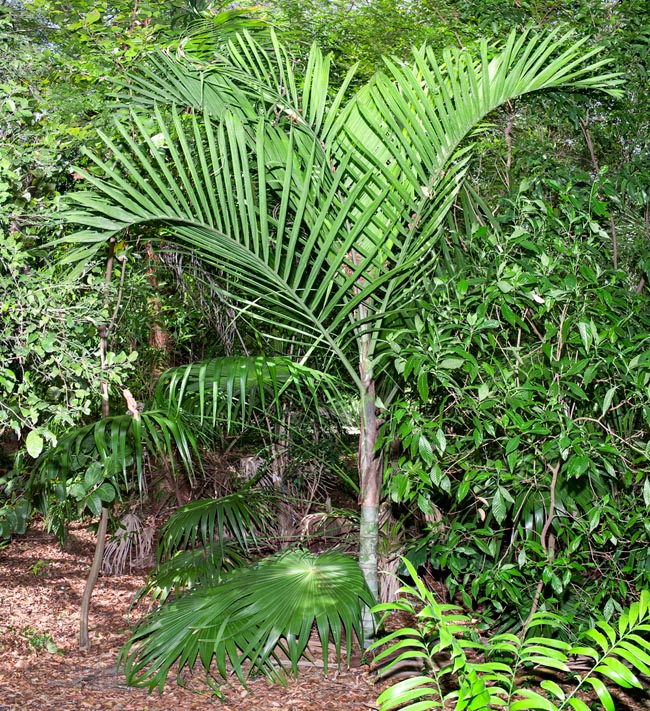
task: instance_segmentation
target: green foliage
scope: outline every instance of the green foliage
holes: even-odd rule
[[[217,499],[201,499],[182,506],[174,512],[163,528],[159,548],[159,558],[163,559],[182,549],[193,549],[198,543],[207,548],[215,539],[223,543],[226,529],[235,543],[245,552],[251,544],[256,544],[256,531],[268,529],[272,521],[272,513],[269,507],[269,494],[259,489],[251,489],[247,488]]]
[[[30,652],[36,653],[46,651],[51,654],[57,654],[61,655],[66,654],[64,650],[58,648],[50,633],[40,631],[34,627],[28,626],[20,629],[20,634],[26,641]]]
[[[605,606],[607,616],[627,602],[628,586],[647,586],[647,448],[650,314],[646,296],[636,294],[625,275],[609,268],[596,215],[585,213],[569,192],[561,194],[555,207],[521,196],[507,219],[515,221],[504,239],[481,227],[465,244],[464,263],[432,281],[414,319],[415,333],[409,329],[391,336],[395,368],[408,384],[407,396],[395,405],[385,435],[388,442],[400,439],[403,454],[387,474],[386,486],[391,499],[418,507],[426,516],[443,511],[446,522],[432,528],[411,559],[423,562],[427,557],[446,582],[451,595],[461,592],[466,605],[484,604],[504,622],[521,623],[533,605],[538,581],[542,586],[542,604],[581,616],[590,615],[594,605]]]
[[[254,413],[264,413],[280,421],[282,405],[292,401],[303,410],[317,411],[319,403],[326,403],[336,412],[343,404],[342,384],[330,375],[295,362],[289,358],[277,358],[232,356],[212,359],[202,362],[167,370],[160,378],[156,390],[156,400],[171,413],[182,412],[197,418],[201,424],[209,422],[213,428],[217,423],[223,423],[229,431],[235,422],[243,428],[249,424]]]
[[[406,4],[391,0],[374,0],[362,3],[352,3],[339,0],[332,2],[289,0],[270,0],[269,4],[274,10],[274,24],[283,40],[298,51],[301,46],[307,47],[315,41],[326,53],[333,53],[337,73],[354,64],[359,63],[358,76],[364,80],[383,68],[383,58],[387,56],[408,61],[412,47],[427,43],[436,48],[454,45],[475,36],[475,28],[468,23],[461,23],[453,2],[418,0]]]
[[[200,499],[178,508],[167,521],[162,530],[157,552],[158,564],[137,597],[151,595],[154,600],[165,601],[172,591],[178,595],[182,590],[213,586],[222,581],[228,572],[245,566],[252,547],[259,546],[258,537],[266,537],[274,529],[274,493],[258,488],[247,488],[215,499]]]
[[[478,132],[489,114],[502,104],[533,91],[565,87],[601,89],[617,96],[619,79],[596,49],[584,51],[585,43],[557,30],[542,34],[512,32],[497,53],[482,41],[476,53],[448,50],[440,61],[426,48],[414,52],[412,67],[392,63],[345,105],[345,85],[331,96],[331,61],[313,46],[301,82],[286,49],[272,35],[270,48],[242,35],[229,45],[229,54],[203,74],[185,61],[161,59],[148,69],[151,81],[132,84],[131,102],[154,111],[131,110],[131,124],[116,123],[119,140],[102,137],[112,161],[89,152],[94,169],[83,173],[89,189],[74,195],[66,219],[83,229],[66,240],[78,246],[69,259],[90,255],[109,240],[156,224],[160,238],[191,251],[223,274],[223,289],[246,314],[256,319],[261,331],[304,362],[320,356],[338,374],[343,373],[358,387],[361,428],[359,475],[362,502],[360,563],[373,590],[376,586],[378,470],[374,462],[376,390],[372,363],[387,323],[409,303],[408,287],[429,272],[443,223],[461,189]]]
[[[613,684],[626,689],[643,687],[639,675],[648,675],[650,659],[650,643],[646,638],[650,628],[650,593],[643,591],[639,599],[620,615],[617,625],[613,626],[601,619],[574,645],[554,638],[564,620],[547,613],[536,613],[520,636],[509,634],[495,635],[486,640],[479,638],[474,627],[475,622],[454,605],[441,605],[417,575],[415,569],[405,561],[414,584],[402,586],[398,602],[379,605],[373,610],[388,614],[395,611],[411,615],[415,621],[414,626],[400,629],[375,642],[371,647],[380,650],[374,660],[386,674],[397,664],[411,663],[420,673],[393,684],[380,695],[378,700],[380,711],[387,711],[398,707],[404,711],[426,711],[430,709],[527,711],[532,709],[585,711],[597,703],[599,708],[612,711],[615,705],[609,690]],[[536,678],[540,674],[545,677],[538,685]]]
[[[98,325],[107,319],[105,302],[106,292],[101,275],[94,270],[67,276],[54,265],[28,252],[20,241],[9,235],[0,245],[0,433],[13,432],[18,439],[22,437],[30,457],[38,458],[46,442],[54,446],[61,431],[77,424],[84,418],[99,411],[100,383],[104,379],[113,393],[133,371],[133,362],[138,353],[108,353],[106,368],[101,369],[98,354]]]
[[[126,495],[141,494],[146,487],[144,466],[145,450],[149,456],[173,460],[178,455],[188,473],[193,471],[193,457],[197,452],[197,441],[192,424],[179,417],[171,418],[164,412],[148,409],[135,417],[128,415],[117,415],[101,419],[86,426],[69,429],[58,441],[57,446],[43,453],[36,462],[25,493],[25,498],[44,514],[49,527],[62,537],[67,523],[89,514],[99,516],[103,507]]]
[[[286,665],[297,675],[298,660],[307,653],[307,646],[314,623],[318,631],[326,672],[328,663],[328,644],[331,636],[334,642],[336,658],[340,664],[344,639],[346,657],[349,663],[353,639],[361,639],[360,619],[363,606],[374,604],[356,561],[341,554],[331,552],[317,556],[298,550],[289,550],[223,576],[219,585],[198,589],[167,603],[144,620],[122,651],[121,658],[128,683],[139,686],[162,689],[172,665],[178,663],[178,674],[186,667],[192,669],[198,662],[208,674],[214,662],[220,676],[226,679],[232,671],[242,683],[253,672],[263,672],[278,681]]]

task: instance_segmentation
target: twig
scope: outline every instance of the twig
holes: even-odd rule
[[[600,172],[600,167],[595,152],[592,138],[588,127],[589,121],[589,114],[587,113],[584,119],[580,118],[579,121],[589,152],[593,168],[597,176]],[[612,244],[612,260],[614,269],[617,270],[618,266],[618,246],[616,225],[611,210],[609,216],[610,220],[610,224]]]

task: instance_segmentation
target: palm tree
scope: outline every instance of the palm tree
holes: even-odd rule
[[[313,46],[302,75],[297,75],[291,58],[274,36],[263,46],[247,35],[236,37],[226,54],[205,65],[160,54],[133,80],[128,93],[132,109],[128,124],[118,120],[119,141],[103,136],[108,159],[89,153],[95,169],[82,172],[89,189],[73,196],[75,207],[66,213],[69,222],[86,227],[71,238],[86,256],[116,235],[154,226],[166,242],[194,252],[224,275],[224,292],[258,322],[259,329],[292,348],[298,360],[337,373],[357,388],[359,404],[359,474],[361,511],[360,564],[373,595],[377,595],[377,519],[382,475],[376,451],[381,367],[379,360],[387,331],[411,301],[414,287],[434,266],[443,222],[462,187],[477,137],[490,113],[505,103],[532,91],[569,87],[600,89],[616,96],[618,80],[594,50],[557,29],[546,34],[512,33],[499,51],[482,41],[477,53],[448,49],[439,62],[430,48],[415,50],[412,67],[386,61],[386,69],[346,101],[352,71],[337,92],[330,91],[330,60]]]

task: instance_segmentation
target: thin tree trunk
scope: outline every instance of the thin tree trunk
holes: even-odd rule
[[[376,455],[376,448],[378,433],[378,426],[376,414],[376,393],[371,361],[368,355],[369,337],[361,336],[361,348],[359,370],[363,386],[360,405],[359,466],[360,490],[360,529],[359,564],[369,587],[375,599],[379,600],[378,563],[378,515],[381,484],[381,474]],[[364,636],[367,641],[371,640],[375,631],[374,620],[366,609],[363,621]]]
[[[79,649],[83,651],[90,651],[89,626],[89,610],[92,593],[100,572],[105,548],[105,541],[108,524],[108,508],[103,505],[101,514],[93,560],[86,582],[80,610],[80,622]],[[125,261],[123,261],[118,301],[110,323],[99,327],[100,343],[100,360],[102,371],[106,365],[106,356],[108,349],[108,339],[112,325],[115,321],[121,296],[125,270]],[[108,288],[112,275],[114,259],[114,239],[110,243],[105,276],[106,291],[106,299],[108,303]],[[108,385],[104,379],[101,384],[102,400],[102,418],[108,418],[110,411]]]
[[[90,603],[93,590],[98,578],[102,563],[104,553],[106,536],[108,524],[108,511],[107,507],[103,507],[97,534],[97,540],[93,560],[86,583],[82,599],[80,611],[80,624],[79,647],[81,651],[90,651],[89,627],[88,623]]]

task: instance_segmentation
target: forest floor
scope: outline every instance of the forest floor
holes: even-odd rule
[[[252,680],[245,689],[236,683],[225,686],[223,701],[213,696],[197,670],[195,675],[183,674],[184,689],[178,686],[173,675],[162,694],[126,686],[124,678],[115,668],[118,652],[128,636],[128,631],[144,610],[130,610],[133,597],[144,581],[144,573],[118,576],[101,576],[93,593],[90,612],[91,650],[87,654],[78,651],[79,607],[94,549],[94,536],[82,526],[74,526],[63,549],[51,535],[33,529],[0,551],[0,711],[76,711],[89,709],[107,711],[194,711],[211,709],[229,711],[362,711],[377,708],[376,699],[380,691],[368,667],[334,670],[326,677],[319,668],[309,667],[302,670],[299,679],[289,679],[287,686],[271,685],[264,678]]]
[[[318,667],[305,666],[298,679],[289,679],[286,687],[270,684],[264,677],[250,681],[247,689],[233,682],[222,687],[224,699],[214,696],[198,671],[193,675],[185,671],[182,676],[184,687],[178,686],[172,673],[163,694],[128,687],[123,676],[116,668],[117,654],[144,608],[131,609],[132,598],[144,581],[145,573],[100,577],[92,597],[90,620],[92,648],[88,653],[80,652],[77,645],[80,603],[94,549],[94,535],[80,525],[74,525],[65,546],[61,547],[52,536],[37,530],[16,538],[10,545],[0,550],[0,711],[208,711],[363,711],[377,709],[376,699],[382,689],[367,666],[332,671],[326,677]],[[617,711],[650,711],[650,696],[644,691],[612,689]],[[596,702],[594,708],[602,708],[594,695],[588,701]]]

